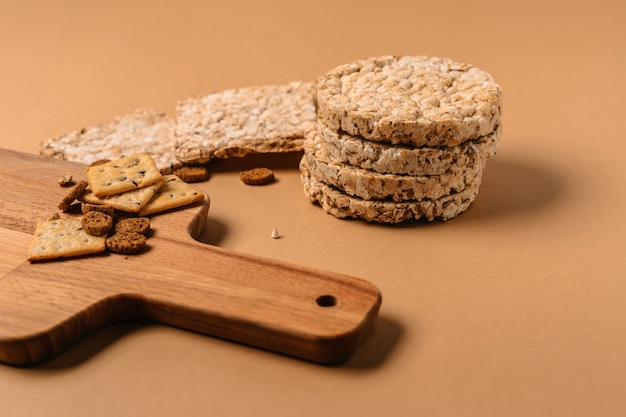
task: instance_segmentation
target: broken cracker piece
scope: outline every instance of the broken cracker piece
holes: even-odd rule
[[[57,181],[59,185],[63,187],[68,186],[72,184],[72,175],[65,175],[61,177],[59,177]]]
[[[88,182],[86,181],[82,180],[72,188],[68,194],[64,197],[58,207],[58,209],[64,212],[68,210],[74,201],[82,195],[88,187]]]

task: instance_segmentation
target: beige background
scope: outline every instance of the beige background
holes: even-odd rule
[[[211,180],[199,186],[212,196],[210,219],[202,240],[229,248],[357,276],[375,283],[383,292],[383,306],[374,333],[350,361],[339,367],[324,367],[156,324],[128,323],[107,327],[49,363],[27,369],[0,365],[0,416],[270,415],[277,416],[373,415],[478,416],[622,416],[626,410],[626,287],[625,94],[625,3],[619,0],[569,1],[554,0],[502,1],[205,1],[0,1],[0,146],[37,154],[39,141],[146,106],[171,113],[178,98],[227,88],[313,79],[335,66],[363,57],[385,54],[437,55],[471,63],[491,73],[503,88],[505,99],[503,145],[489,164],[479,196],[468,212],[450,222],[389,227],[335,219],[305,201],[296,168],[298,155],[276,158],[253,158],[215,165]],[[237,178],[239,168],[261,164],[275,167],[278,181],[267,188],[244,187]],[[274,227],[284,236],[279,241],[268,238]]]

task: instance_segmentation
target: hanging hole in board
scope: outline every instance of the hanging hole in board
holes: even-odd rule
[[[319,296],[316,300],[316,303],[321,307],[332,307],[336,305],[337,304],[337,300],[334,296],[330,295],[321,295],[323,296]]]

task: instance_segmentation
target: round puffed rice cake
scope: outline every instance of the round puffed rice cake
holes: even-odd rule
[[[448,172],[438,175],[420,175],[422,176],[385,174],[340,163],[334,162],[327,154],[324,147],[319,143],[307,139],[304,143],[304,156],[300,165],[302,170],[307,170],[310,176],[321,182],[334,187],[347,194],[369,200],[390,200],[398,202],[440,198],[455,192],[461,191],[467,188],[483,174],[486,158],[477,158],[467,165],[456,164]]]
[[[383,56],[364,59],[337,67],[319,78],[317,85],[318,118],[324,121],[330,128],[361,136],[365,139],[417,146],[455,146],[463,142],[491,134],[501,122],[502,95],[500,88],[491,75],[475,67],[444,58],[420,56]]]
[[[451,171],[460,166],[468,166],[480,159],[487,159],[496,153],[501,137],[501,129],[499,125],[491,134],[451,147],[417,147],[402,145],[392,145],[384,142],[372,141],[342,132],[337,132],[320,122],[316,130],[308,131],[305,141],[313,141],[322,145],[329,157],[336,162],[374,171],[385,174],[410,175],[440,175]]]
[[[394,224],[413,220],[424,219],[431,221],[436,219],[447,220],[453,218],[467,210],[476,197],[483,177],[479,176],[468,188],[436,199],[426,199],[414,201],[397,202],[386,200],[368,200],[349,195],[312,177],[306,167],[301,164],[306,160],[304,156],[301,161],[300,172],[306,198],[312,203],[318,203],[325,212],[339,218],[352,218],[364,220],[369,222],[386,223]]]

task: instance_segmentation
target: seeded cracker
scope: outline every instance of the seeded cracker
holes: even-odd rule
[[[310,82],[293,82],[284,85],[260,86],[228,90],[202,96],[188,97],[177,102],[175,128],[177,159],[188,164],[203,164],[216,158],[240,157],[252,153],[276,153],[300,151],[305,132],[316,125],[315,84]]]
[[[157,190],[164,182],[162,179],[161,181],[145,187],[106,197],[97,197],[91,192],[84,193],[79,199],[84,202],[96,205],[103,205],[112,207],[115,209],[126,212],[135,213],[139,212],[155,194]]]
[[[158,190],[149,202],[139,211],[139,216],[144,216],[180,207],[204,199],[204,194],[198,191],[175,175],[165,175],[165,182]]]
[[[81,225],[81,219],[77,217],[69,217],[71,218],[50,220],[39,222],[36,228],[33,239],[28,251],[28,261],[35,261],[65,257],[71,257],[102,252],[105,250],[105,236],[93,236],[86,234]]]
[[[85,171],[90,188],[94,195],[98,197],[103,197],[117,194],[151,185],[160,182],[163,178],[150,155],[147,153],[138,153],[113,161],[108,162],[100,165],[88,167]]]

